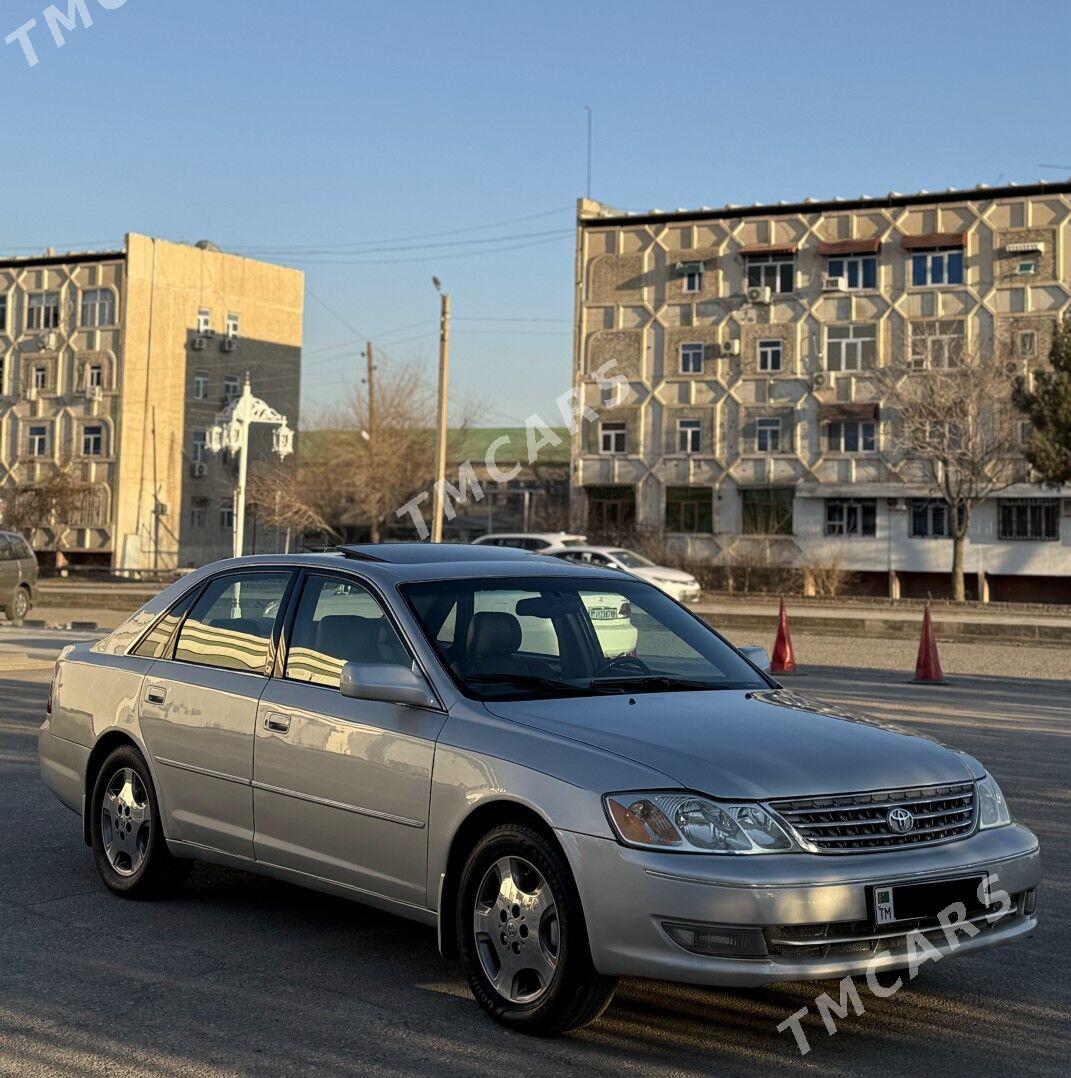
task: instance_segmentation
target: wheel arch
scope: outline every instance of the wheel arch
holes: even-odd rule
[[[568,865],[568,858],[552,827],[544,817],[533,808],[519,801],[502,798],[482,802],[473,808],[458,826],[451,841],[445,871],[440,882],[438,908],[438,932],[440,953],[445,957],[456,957],[457,945],[455,918],[458,886],[465,861],[478,840],[495,827],[510,823],[526,824],[536,830],[557,848]]]
[[[90,832],[90,800],[100,770],[108,756],[117,748],[127,744],[135,749],[145,760],[159,800],[159,785],[145,749],[135,738],[124,730],[112,729],[103,733],[94,746],[87,761],[84,780],[82,821],[84,842],[88,847],[92,844]]]

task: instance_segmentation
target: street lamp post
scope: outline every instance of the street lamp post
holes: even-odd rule
[[[448,402],[448,379],[450,312],[450,298],[448,293],[443,292],[439,278],[433,277],[433,283],[441,298],[438,391],[438,413],[435,482],[433,490],[433,513],[431,540],[437,543],[442,541],[444,507],[443,502],[446,466]]]
[[[228,450],[238,456],[238,479],[234,496],[233,557],[240,557],[244,551],[245,506],[248,465],[250,429],[255,422],[273,426],[273,449],[282,460],[293,451],[293,433],[285,417],[258,398],[252,395],[250,380],[247,372],[242,393],[217,415],[215,424],[206,431],[206,446],[213,453]]]

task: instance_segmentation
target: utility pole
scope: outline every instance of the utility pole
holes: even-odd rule
[[[376,437],[376,414],[374,373],[376,369],[374,361],[374,349],[371,341],[367,341],[365,350],[366,366],[366,380],[368,399],[368,419],[367,438],[369,458],[369,472],[375,475],[375,462],[374,457],[377,448]],[[379,513],[380,508],[378,498],[373,498],[370,526],[370,541],[377,544],[380,540]]]
[[[433,282],[441,297],[438,393],[438,419],[436,465],[436,476],[433,494],[433,516],[431,534],[431,541],[437,543],[442,541],[443,523],[443,499],[446,469],[448,400],[449,333],[450,327],[450,295],[442,291],[441,283],[437,277],[433,277]]]

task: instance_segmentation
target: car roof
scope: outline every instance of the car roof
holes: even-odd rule
[[[482,545],[493,539],[520,538],[533,538],[551,541],[559,541],[563,539],[572,539],[583,538],[580,534],[561,531],[559,532],[491,532],[479,537],[468,545]]]
[[[624,550],[629,550],[629,548],[620,546],[583,544],[571,546],[556,554],[574,554],[580,552],[591,552],[608,554]]]
[[[497,579],[544,576],[581,576],[620,581],[619,570],[579,565],[541,554],[508,548],[485,547],[471,544],[385,543],[355,546],[331,552],[281,555],[253,555],[216,562],[198,569],[186,579],[197,578],[245,567],[265,569],[276,566],[351,571],[384,584],[393,583],[493,576]]]

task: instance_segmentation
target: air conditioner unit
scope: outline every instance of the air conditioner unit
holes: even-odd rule
[[[102,387],[99,385],[91,385],[86,387],[85,394],[87,400],[94,401],[98,401],[102,399]]]
[[[194,337],[191,345],[194,350],[201,351],[207,349],[208,341],[205,335]]]
[[[771,302],[772,290],[770,286],[749,286],[746,293],[748,302],[755,304],[768,304]]]
[[[236,337],[227,337],[222,339],[221,346],[223,352],[234,352],[237,350],[238,340]]]
[[[205,463],[201,462],[194,462],[191,467],[191,475],[195,478],[200,478],[205,476],[207,472],[207,467]]]
[[[46,332],[38,335],[36,339],[36,349],[39,351],[54,351],[58,348],[59,338],[57,332]]]
[[[739,356],[741,352],[741,343],[738,338],[724,342],[721,346],[721,354],[725,356]]]
[[[831,276],[825,275],[822,280],[822,291],[837,292],[846,291],[847,287],[847,282],[845,276]]]
[[[827,375],[823,372],[816,372],[812,377],[812,387],[815,389],[819,389],[825,387],[827,383]]]

